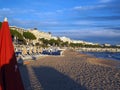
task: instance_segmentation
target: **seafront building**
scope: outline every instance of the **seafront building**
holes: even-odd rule
[[[108,47],[112,45],[106,43],[102,45],[107,46],[108,46]]]
[[[86,43],[84,41],[76,40],[72,40],[72,43]]]
[[[51,39],[57,40],[58,38],[59,37],[52,36]]]
[[[64,42],[72,43],[71,42],[73,41],[69,38],[64,36],[59,38]]]
[[[119,43],[118,45],[115,46],[120,47]]]

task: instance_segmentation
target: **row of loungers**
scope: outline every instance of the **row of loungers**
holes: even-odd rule
[[[43,56],[41,53],[37,53],[35,54],[24,54],[26,55],[19,54],[17,57],[17,62],[21,64],[23,64],[25,61],[36,60],[40,57]]]
[[[16,52],[17,60],[18,63],[23,64],[25,61],[36,60],[40,57],[48,55],[60,55],[61,53],[61,51],[59,50],[55,51],[51,51],[45,50],[41,53],[35,53],[29,54],[29,53],[24,55],[20,52]]]

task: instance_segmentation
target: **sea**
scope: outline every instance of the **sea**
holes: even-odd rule
[[[87,54],[95,57],[109,60],[116,60],[120,61],[120,52],[79,52],[82,53]]]

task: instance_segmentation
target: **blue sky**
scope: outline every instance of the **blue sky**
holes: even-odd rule
[[[75,39],[88,41],[93,42],[103,43],[120,44],[120,39],[119,41],[120,35],[120,0],[0,0],[0,21],[3,21],[4,17],[8,17],[9,23],[10,25],[25,28],[35,28],[35,27],[42,31],[49,32],[56,36],[66,36],[72,38],[70,39]]]

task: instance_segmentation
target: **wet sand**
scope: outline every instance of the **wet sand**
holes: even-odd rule
[[[34,61],[30,61],[28,64],[21,66],[20,65],[20,70],[25,88],[25,90],[120,90],[120,68],[117,67],[120,67],[120,63],[119,61],[105,60],[100,59],[83,54],[80,54],[74,51],[70,50],[66,50],[63,54],[65,55],[63,56],[47,56],[38,60]]]

